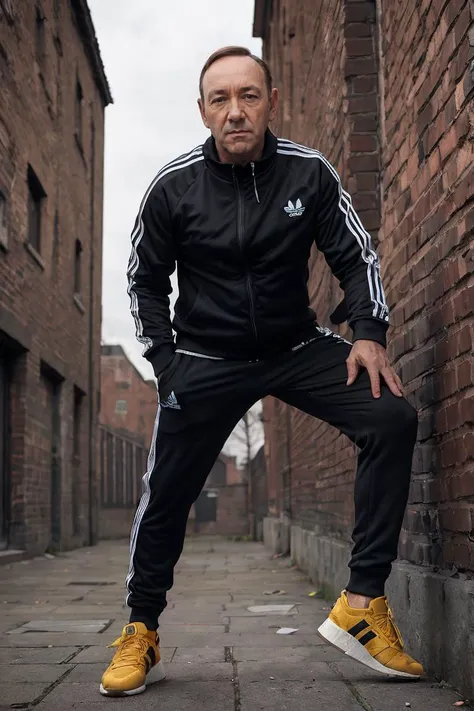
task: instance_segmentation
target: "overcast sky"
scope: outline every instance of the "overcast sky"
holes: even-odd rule
[[[106,109],[103,283],[103,342],[121,344],[144,377],[152,377],[152,368],[141,355],[141,345],[135,340],[133,319],[130,314],[125,273],[130,251],[130,236],[143,194],[160,168],[166,163],[204,141],[208,134],[200,119],[197,106],[198,81],[201,68],[208,56],[217,48],[230,44],[243,44],[261,56],[261,40],[252,38],[254,0],[173,0],[88,0],[114,102]]]

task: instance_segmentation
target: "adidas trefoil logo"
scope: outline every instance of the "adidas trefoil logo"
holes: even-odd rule
[[[178,402],[175,394],[174,390],[166,399],[161,402],[161,407],[164,408],[169,408],[179,410],[181,410],[181,407]]]
[[[284,207],[285,212],[287,213],[289,217],[297,217],[301,216],[304,212],[305,208],[302,204],[300,199],[297,199],[296,204],[293,204],[291,200],[288,201],[288,205]]]

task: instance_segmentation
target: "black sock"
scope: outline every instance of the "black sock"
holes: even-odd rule
[[[132,608],[130,615],[129,622],[131,623],[140,622],[146,625],[148,630],[153,631],[158,629],[158,617],[156,613],[151,609],[147,608]]]

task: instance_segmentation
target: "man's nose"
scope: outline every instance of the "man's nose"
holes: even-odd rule
[[[228,119],[234,122],[241,120],[243,116],[242,110],[237,99],[233,99],[229,110]]]

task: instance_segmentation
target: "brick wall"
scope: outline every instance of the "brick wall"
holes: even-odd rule
[[[237,467],[235,459],[222,453],[221,452],[203,487],[202,497],[206,495],[209,490],[217,495],[216,502],[216,516],[214,521],[197,521],[196,511],[194,505],[191,509],[187,529],[188,535],[247,535],[249,531],[249,489],[248,484],[245,480],[245,472]]]
[[[322,0],[319,13],[314,11],[314,4],[308,0],[293,2],[281,0],[274,8],[264,43],[264,56],[270,63],[274,76],[274,82],[281,90],[280,110],[274,129],[280,135],[316,147],[324,153],[337,169],[344,184],[354,194],[354,204],[367,229],[375,234],[380,224],[379,145],[377,126],[377,50],[373,3],[351,3],[345,13],[343,3]],[[280,511],[308,526],[346,537],[350,531],[354,449],[349,441],[334,430],[283,404],[267,401],[264,406],[264,417],[273,424],[266,428],[269,486],[269,510]],[[330,327],[329,315],[341,300],[342,293],[321,255],[314,251],[311,262],[310,295],[320,323]]]
[[[101,424],[109,428],[130,433],[148,447],[151,441],[152,434],[158,406],[156,385],[154,380],[145,380],[128,358],[120,346],[103,346],[101,353],[101,399],[100,420]]]
[[[10,394],[7,406],[12,429],[9,459],[1,464],[10,489],[8,543],[39,553],[52,545],[53,518],[58,539],[52,547],[79,545],[93,539],[97,518],[94,454],[100,359],[103,149],[104,109],[110,98],[92,29],[86,29],[87,5],[81,0],[67,4],[44,0],[36,4],[22,3],[0,8],[0,189],[5,207],[0,246],[0,356],[10,373]],[[33,169],[46,195],[42,201],[40,245],[36,250],[28,242],[28,165]],[[51,452],[52,399],[48,396],[48,381],[58,387],[58,437]],[[76,477],[73,481],[74,435],[74,393],[82,393],[79,424],[76,430]],[[82,88],[82,128],[79,132],[76,100],[78,80]],[[80,278],[75,278],[76,239],[81,242]],[[59,484],[53,492],[53,457],[59,469]],[[73,511],[73,488],[81,498],[81,506]],[[89,366],[90,342],[94,361],[92,375]],[[88,268],[94,264],[93,276]]]
[[[218,487],[217,513],[216,521],[198,522],[196,520],[194,511],[192,508],[187,526],[187,535],[249,535],[248,502],[248,488],[247,484],[234,484],[228,486]]]
[[[147,455],[152,437],[157,410],[157,391],[155,381],[145,380],[126,355],[121,346],[115,345],[103,345],[101,351],[101,371],[100,450],[98,454],[98,468],[101,485],[100,526],[99,534],[101,538],[128,537],[135,510],[142,491],[142,477],[146,470]]]
[[[382,274],[392,314],[389,353],[420,416],[419,440],[414,462],[412,490],[400,546],[400,556],[415,563],[474,571],[473,516],[474,505],[473,436],[473,247],[473,176],[474,140],[472,102],[473,6],[467,1],[380,2],[380,16],[374,2],[322,0],[317,11],[309,0],[273,2],[263,29],[265,58],[269,60],[283,99],[275,129],[279,134],[320,149],[336,166],[363,222],[375,238],[382,261]],[[270,512],[285,513],[307,527],[348,541],[352,524],[352,494],[355,462],[353,446],[334,430],[270,399],[265,403],[266,437]],[[330,326],[328,316],[341,296],[322,258],[314,256],[311,267],[311,297],[321,323]]]
[[[414,562],[474,571],[474,473],[473,469],[474,371],[473,353],[474,313],[473,233],[474,221],[474,144],[473,81],[468,30],[473,30],[472,4],[463,0],[454,2],[422,2],[415,8],[407,1],[394,4],[383,2],[382,24],[385,94],[385,132],[382,157],[384,199],[380,251],[392,314],[390,353],[407,387],[410,398],[420,411],[419,445],[415,456],[410,501],[401,541],[400,556]]]

